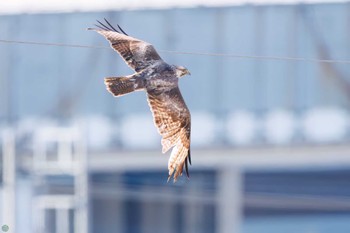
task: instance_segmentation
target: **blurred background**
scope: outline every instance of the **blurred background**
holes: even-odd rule
[[[12,0],[0,3],[0,222],[3,232],[48,233],[196,233],[309,233],[350,233],[350,130],[349,119],[350,93],[350,1],[266,1],[262,0],[238,1],[106,1],[66,1]],[[139,92],[116,99],[105,90],[103,77],[126,75],[133,72],[109,46],[103,37],[86,29],[104,18],[120,26],[129,34],[154,44],[163,59],[170,63],[186,66],[193,74],[180,80],[180,88],[192,115],[192,165],[190,169],[191,178],[182,177],[177,183],[167,182],[167,162],[169,154],[161,154],[160,137],[155,129],[144,92]],[[213,53],[230,55],[213,57]]]

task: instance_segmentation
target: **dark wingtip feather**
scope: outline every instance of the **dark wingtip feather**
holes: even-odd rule
[[[128,34],[118,25],[117,25],[121,32],[126,35],[128,36]]]
[[[107,30],[105,28],[100,25],[94,24],[97,28],[94,30],[98,29],[96,30],[101,30],[99,29],[103,30]]]
[[[96,21],[101,25],[95,25],[98,27],[104,30],[111,31],[111,29],[107,26],[98,20]]]
[[[106,18],[104,18],[105,22],[110,26],[110,28],[116,32],[120,33],[118,30],[113,27],[114,26],[110,24],[109,21],[108,22]]]
[[[186,175],[189,180],[190,177],[188,167],[188,159],[186,159],[185,163],[185,167]]]
[[[189,164],[192,165],[191,160],[191,153],[189,148],[187,159],[188,157]]]
[[[98,23],[99,24],[95,24],[96,28],[97,26],[99,30],[100,29],[108,31],[114,31],[118,33],[121,33],[127,36],[130,36],[118,25],[117,25],[119,29],[118,31],[105,17],[104,19],[105,23],[100,22],[102,21],[96,20]],[[94,30],[93,28],[90,30]]]

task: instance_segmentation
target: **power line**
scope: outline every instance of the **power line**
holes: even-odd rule
[[[110,47],[102,46],[98,46],[82,45],[72,44],[54,43],[42,42],[26,41],[10,40],[6,40],[0,39],[0,43],[20,44],[36,45],[43,46],[48,46],[65,47],[80,48],[99,49],[110,49]]]
[[[335,60],[331,59],[316,59],[312,58],[294,57],[274,56],[262,56],[252,55],[234,54],[216,53],[196,52],[173,51],[167,50],[160,50],[158,51],[169,53],[179,54],[194,55],[214,56],[219,57],[237,58],[248,59],[272,60],[279,60],[284,61],[282,60],[291,61],[301,61],[319,63],[335,63],[350,64],[350,60],[346,60],[338,59]]]
[[[260,56],[256,55],[236,54],[217,53],[201,52],[194,52],[167,50],[158,50],[159,52],[175,54],[192,55],[203,56],[220,57],[240,59],[250,59],[267,60],[290,61],[300,62],[323,63],[331,63],[346,64],[350,64],[350,60],[340,59],[322,59],[310,58],[298,57],[276,56]],[[107,46],[100,46],[84,45],[72,44],[56,43],[40,42],[28,41],[8,40],[0,39],[0,43],[21,44],[44,46],[66,47],[75,48],[98,49],[111,49]]]

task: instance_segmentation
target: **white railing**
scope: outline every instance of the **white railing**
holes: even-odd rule
[[[65,233],[69,233],[70,217],[69,211],[74,210],[74,232],[88,233],[88,181],[87,158],[86,148],[82,134],[77,128],[49,126],[44,126],[38,128],[34,134],[33,143],[33,171],[34,179],[38,181],[35,190],[40,191],[41,184],[40,181],[45,179],[45,177],[68,175],[74,180],[73,185],[73,194],[59,194],[42,193],[36,194],[33,198],[33,213],[35,224],[35,232],[47,232],[48,228],[45,216],[48,210],[54,210],[56,214],[56,227],[55,232]]]

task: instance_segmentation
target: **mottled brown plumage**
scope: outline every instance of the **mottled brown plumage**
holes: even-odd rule
[[[124,60],[136,73],[123,77],[111,77],[105,78],[105,83],[108,91],[116,97],[124,95],[134,91],[143,90],[147,91],[148,102],[154,118],[154,122],[162,138],[162,152],[165,153],[171,148],[173,148],[168,163],[169,176],[168,180],[173,176],[175,182],[182,173],[184,167],[189,178],[188,166],[188,162],[191,163],[190,152],[190,144],[191,116],[178,87],[178,79],[183,76],[190,73],[185,67],[170,65],[164,62],[151,44],[129,36],[118,25],[118,29],[114,28],[106,19],[104,23],[98,22],[97,28],[88,28],[96,31],[102,35],[109,41],[112,48],[121,55]]]

